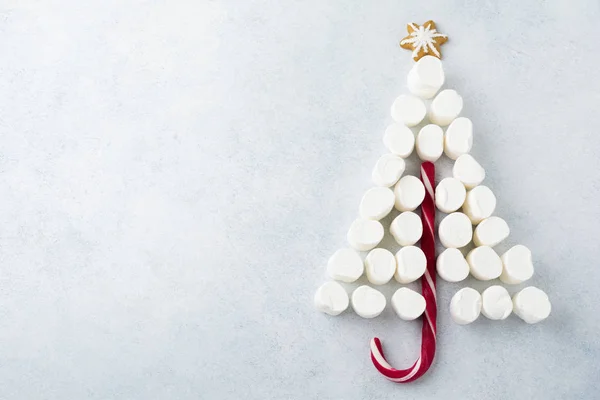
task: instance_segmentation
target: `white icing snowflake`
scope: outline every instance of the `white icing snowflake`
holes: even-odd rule
[[[430,49],[439,59],[440,54],[435,45],[435,38],[447,38],[447,35],[439,33],[436,28],[431,28],[431,24],[421,26],[417,26],[412,23],[409,25],[412,30],[408,38],[403,39],[400,43],[402,45],[413,45],[413,52],[412,54],[413,58],[417,57],[420,50],[423,49],[425,53],[429,53]]]

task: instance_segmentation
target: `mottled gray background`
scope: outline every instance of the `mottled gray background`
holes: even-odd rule
[[[0,11],[0,399],[597,399],[600,371],[598,268],[600,165],[599,5],[598,1],[268,1],[51,1],[1,0]],[[443,49],[448,86],[461,92],[475,128],[474,154],[488,170],[487,184],[498,194],[498,214],[508,220],[513,232],[500,251],[515,243],[527,244],[534,252],[536,273],[531,283],[547,291],[554,305],[551,317],[543,323],[529,327],[514,316],[500,323],[482,319],[465,328],[452,323],[447,310],[451,294],[468,284],[482,290],[492,283],[439,283],[439,348],[433,368],[417,383],[401,386],[385,381],[373,368],[368,357],[368,339],[380,335],[394,365],[409,366],[419,351],[420,322],[401,322],[389,308],[376,320],[363,320],[350,311],[335,319],[316,312],[312,306],[313,291],[325,280],[325,260],[342,245],[363,192],[370,187],[371,166],[385,150],[381,141],[393,99],[405,91],[405,76],[412,63],[410,53],[397,47],[408,21],[421,23],[432,17],[451,40]],[[448,161],[438,169],[438,178],[447,174]],[[389,296],[399,285],[393,283],[383,290]]]

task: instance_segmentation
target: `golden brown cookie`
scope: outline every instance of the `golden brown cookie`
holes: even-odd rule
[[[448,40],[447,35],[442,34],[437,31],[435,24],[431,19],[420,26],[414,23],[407,24],[407,30],[409,35],[404,38],[400,41],[400,46],[405,49],[411,50],[413,51],[412,56],[415,61],[417,61],[425,55],[431,55],[441,59],[440,46]]]

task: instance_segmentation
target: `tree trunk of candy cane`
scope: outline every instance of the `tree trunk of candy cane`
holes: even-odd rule
[[[424,162],[421,166],[421,179],[425,187],[426,193],[424,200],[421,206],[421,216],[423,227],[423,235],[421,239],[421,247],[427,259],[427,268],[422,280],[422,294],[426,301],[426,307],[423,318],[421,354],[414,364],[409,369],[399,370],[394,368],[385,360],[380,340],[374,337],[371,342],[371,360],[378,371],[391,381],[399,383],[407,383],[415,380],[422,376],[430,367],[434,358],[436,346],[436,320],[437,316],[436,285],[435,244],[435,203],[434,199],[435,177],[435,168],[432,162]]]

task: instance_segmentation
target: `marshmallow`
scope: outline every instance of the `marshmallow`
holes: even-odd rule
[[[462,182],[467,189],[473,188],[481,183],[485,178],[485,171],[481,165],[469,154],[463,154],[457,158],[453,167],[453,176]]]
[[[395,122],[402,123],[408,127],[414,126],[420,123],[424,118],[426,114],[426,106],[420,98],[410,95],[400,95],[394,102],[391,108],[391,115]]]
[[[412,212],[402,212],[392,222],[390,226],[390,232],[398,244],[402,246],[409,246],[414,244],[422,237],[423,228],[421,220],[419,216]]]
[[[483,291],[482,295],[482,307],[481,311],[483,315],[492,320],[504,320],[512,313],[513,307],[512,300],[507,290],[501,286],[496,285],[490,287]]]
[[[338,315],[347,309],[349,302],[349,298],[344,288],[336,282],[328,282],[319,287],[315,294],[314,301],[315,307],[320,311],[333,316]]]
[[[469,191],[466,195],[465,202],[463,206],[463,211],[470,219],[474,226],[479,223],[484,219],[490,217],[494,211],[496,206],[496,198],[492,191],[486,186],[480,185],[482,186],[477,186]]]
[[[467,287],[460,290],[452,297],[450,305],[450,314],[455,323],[462,325],[471,323],[479,317],[482,306],[482,299],[480,294],[474,289]]]
[[[396,270],[396,260],[393,254],[388,250],[381,248],[375,248],[369,252],[365,259],[365,269],[367,278],[372,284],[381,285],[388,283],[393,276]]]
[[[437,186],[435,192],[435,200],[437,208],[444,213],[451,213],[456,211],[461,207],[462,207],[466,197],[466,190],[463,184],[458,179],[449,177],[450,178],[444,178]]]
[[[530,279],[533,275],[534,270],[531,251],[526,247],[522,245],[516,245],[504,253],[501,257],[503,265],[503,270],[499,280],[506,284],[518,284]]]
[[[379,316],[386,306],[386,298],[382,293],[366,285],[363,285],[354,290],[351,297],[352,306],[355,312],[360,316],[364,318],[373,318]]]
[[[522,290],[513,296],[513,312],[527,323],[532,324],[539,322],[547,318],[551,311],[551,304],[546,293],[535,287],[527,287]]]
[[[361,217],[367,219],[379,220],[388,215],[394,206],[395,200],[395,196],[393,191],[386,187],[376,187],[368,190],[364,195],[360,203],[359,212]]]
[[[455,91],[450,89],[447,89],[440,92],[431,103],[429,114],[429,118],[431,122],[441,126],[445,126],[451,123],[460,113],[463,107],[463,101],[461,96]]]
[[[444,150],[446,155],[455,161],[461,155],[469,153],[472,147],[473,137],[473,126],[470,119],[464,117],[460,117],[451,122],[444,135]]]
[[[433,56],[424,56],[412,67],[408,75],[407,80],[408,87],[411,93],[424,99],[429,99],[433,97],[444,83],[445,77],[441,60]]]
[[[392,154],[387,154],[379,158],[372,173],[372,181],[378,186],[390,187],[398,181],[404,172],[405,168],[405,162],[402,158]]]
[[[353,222],[348,232],[347,237],[348,241],[353,248],[359,251],[367,251],[373,249],[383,239],[384,231],[382,224],[378,221],[358,218]]]
[[[421,160],[434,162],[437,161],[442,154],[444,146],[443,131],[438,125],[428,124],[420,130],[417,136],[416,143],[417,152]]]
[[[337,250],[328,260],[327,270],[328,274],[332,279],[348,283],[356,281],[363,273],[364,268],[362,260],[359,254],[353,249],[346,248]]]
[[[509,236],[510,230],[506,222],[502,218],[493,216],[485,219],[479,223],[474,232],[473,240],[476,246],[485,246],[494,247]]]
[[[471,241],[473,234],[472,224],[469,219],[465,214],[459,212],[455,212],[448,215],[440,222],[438,230],[440,240],[443,246],[447,248],[460,248],[466,246]]]
[[[425,196],[425,189],[423,184],[420,179],[414,176],[408,175],[401,178],[396,185],[394,190],[395,198],[395,206],[398,211],[413,211],[421,204]]]
[[[401,319],[409,321],[417,318],[422,315],[425,310],[426,302],[422,295],[406,287],[402,287],[395,292],[391,299],[392,308]]]
[[[470,268],[465,258],[460,250],[453,248],[448,248],[441,253],[437,258],[436,267],[438,274],[441,278],[448,282],[458,282],[466,279],[469,274]]]
[[[390,152],[403,158],[409,157],[414,148],[415,142],[415,137],[411,129],[402,124],[394,123],[386,129],[383,140],[384,144]]]
[[[400,249],[396,254],[396,258],[397,268],[394,276],[397,282],[405,284],[410,283],[420,278],[425,273],[427,262],[424,252],[419,247],[413,246],[407,246]]]
[[[486,281],[498,278],[502,271],[502,263],[500,258],[496,252],[491,247],[485,246],[477,247],[469,252],[466,258],[469,265],[471,274],[478,280]]]

